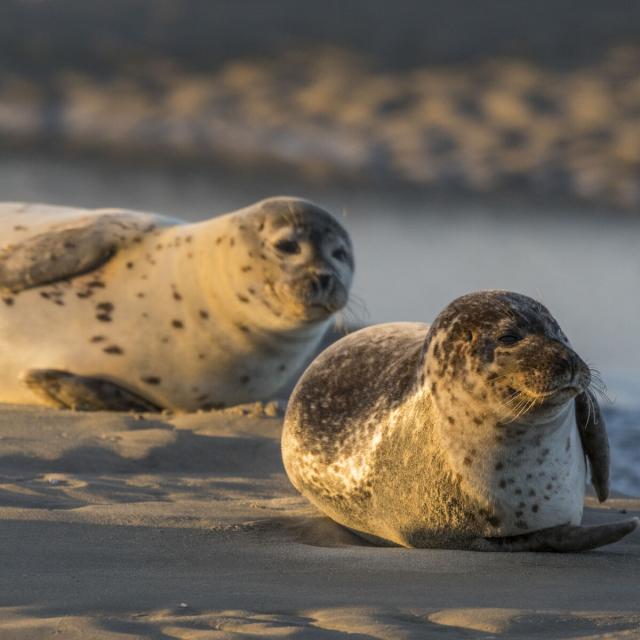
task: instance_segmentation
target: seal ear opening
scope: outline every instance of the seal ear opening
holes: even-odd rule
[[[599,403],[593,394],[588,390],[575,397],[576,421],[583,449],[588,460],[591,471],[591,480],[599,501],[603,502],[608,498],[609,492],[610,459],[609,445],[605,422],[600,409]]]

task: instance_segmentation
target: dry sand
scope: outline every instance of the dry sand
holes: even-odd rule
[[[352,638],[640,638],[640,533],[599,551],[575,555],[547,554],[505,554],[378,548],[368,546],[319,515],[290,487],[281,467],[279,447],[280,419],[256,411],[244,416],[237,411],[171,417],[55,412],[37,408],[7,407],[0,409],[0,524],[1,529],[0,638],[39,638],[54,635],[64,638],[250,638],[273,637],[320,638],[348,636]],[[640,514],[640,500],[615,498],[604,508],[590,504],[585,520],[596,523],[621,517],[620,510]]]

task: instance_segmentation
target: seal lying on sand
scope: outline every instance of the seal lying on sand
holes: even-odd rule
[[[198,410],[269,399],[303,367],[330,324],[332,314],[346,305],[353,272],[352,247],[347,233],[329,213],[307,201],[285,197],[268,199],[233,213],[195,224],[146,213],[121,210],[90,210],[9,203],[0,207],[0,402],[42,403],[87,410]]]
[[[578,356],[547,309],[531,298],[511,292],[490,291],[468,294],[449,304],[430,328],[423,324],[397,323],[371,327],[349,335],[324,351],[308,368],[293,391],[286,416],[282,444],[284,463],[293,485],[326,515],[369,540],[412,547],[435,547],[486,550],[536,550],[581,551],[613,542],[637,528],[638,519],[592,527],[581,526],[586,476],[585,453],[590,463],[594,487],[601,502],[607,498],[609,469],[608,440],[598,405],[590,390],[590,369]]]

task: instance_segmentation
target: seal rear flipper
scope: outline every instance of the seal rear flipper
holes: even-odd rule
[[[123,411],[156,412],[160,411],[160,407],[134,393],[112,382],[96,378],[80,376],[68,372],[52,369],[31,369],[22,373],[20,378],[37,396],[50,406],[61,409],[71,409],[81,411]]]
[[[107,262],[117,251],[120,247],[143,234],[139,223],[132,215],[115,213],[89,217],[72,225],[66,224],[50,228],[44,232],[17,243],[10,244],[0,249],[0,287],[15,292],[71,278],[92,271]]]
[[[576,420],[583,448],[591,469],[592,483],[600,502],[604,502],[607,498],[609,493],[609,477],[610,461],[609,446],[605,423],[597,400],[590,391],[586,391],[575,398]]]
[[[550,552],[563,552],[568,553],[586,551],[616,542],[637,529],[640,524],[640,518],[631,519],[602,525],[583,526],[566,524],[517,536],[500,538],[479,538],[474,540],[472,549],[482,551],[501,551],[514,552],[527,551]]]

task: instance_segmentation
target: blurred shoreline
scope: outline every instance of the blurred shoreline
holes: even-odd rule
[[[594,204],[634,211],[640,203],[640,7],[588,0],[577,10],[574,3],[466,2],[450,5],[407,0],[390,8],[385,2],[336,4],[301,10],[293,0],[229,2],[124,0],[104,2],[9,0],[0,6],[0,147],[6,152],[28,150],[100,157],[143,164],[202,165],[265,176],[288,174],[312,183],[423,190],[446,195],[518,194],[535,199],[563,199],[579,206]]]

